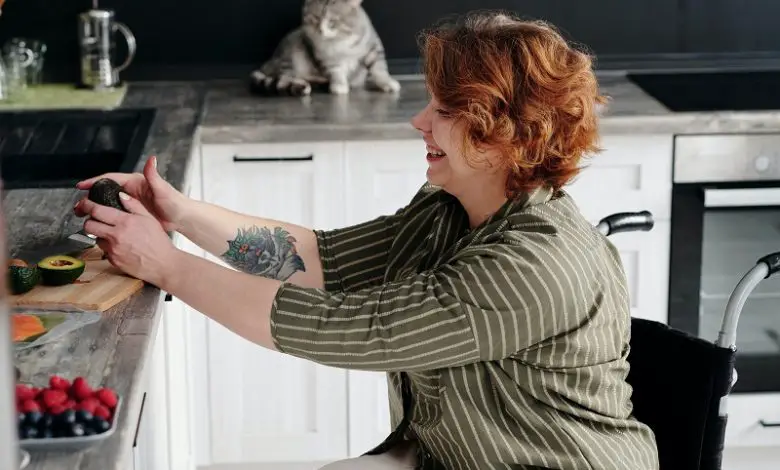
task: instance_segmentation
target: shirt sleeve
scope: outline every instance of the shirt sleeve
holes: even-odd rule
[[[519,245],[494,244],[467,248],[450,263],[405,279],[351,292],[334,293],[284,284],[276,295],[271,312],[271,330],[276,347],[283,352],[335,367],[379,371],[408,371],[460,366],[473,362],[504,359],[538,342],[560,333],[575,325],[561,320],[582,300],[574,294],[583,290],[556,280],[564,277],[549,257],[552,250],[535,250]]]
[[[404,209],[400,209],[395,214],[381,216],[372,220],[348,227],[328,231],[314,230],[317,241],[324,276],[325,290],[330,292],[349,291],[379,284],[383,280],[388,260],[388,254],[399,225]]]

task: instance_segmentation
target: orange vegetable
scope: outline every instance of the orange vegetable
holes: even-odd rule
[[[13,314],[13,341],[16,342],[23,341],[31,337],[39,335],[46,332],[46,329],[38,316],[22,314]]]

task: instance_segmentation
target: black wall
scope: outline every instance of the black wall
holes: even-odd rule
[[[446,15],[478,8],[504,8],[532,17],[543,18],[559,26],[569,38],[588,45],[599,57],[599,63],[608,63],[611,58],[635,58],[684,53],[780,52],[780,34],[775,33],[777,20],[780,15],[780,1],[771,0],[365,0],[364,5],[384,41],[388,55],[398,72],[402,63],[413,63],[418,54],[415,39],[416,32]],[[99,7],[115,9],[118,19],[130,27],[137,39],[138,52],[133,64],[122,76],[129,79],[238,76],[267,58],[280,38],[299,23],[301,0],[103,0]],[[91,0],[7,0],[0,18],[0,41],[19,36],[39,38],[49,44],[45,76],[50,80],[74,80],[78,75],[77,15],[91,7]]]

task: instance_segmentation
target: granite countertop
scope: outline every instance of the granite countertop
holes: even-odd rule
[[[22,373],[22,380],[40,386],[46,383],[50,374],[61,374],[67,377],[84,376],[89,382],[114,388],[125,400],[117,419],[119,424],[114,435],[99,445],[80,453],[33,453],[28,470],[111,470],[120,468],[122,457],[132,449],[142,398],[142,373],[151,349],[151,339],[157,331],[158,310],[163,300],[160,289],[148,285],[135,295],[105,312],[100,321],[69,334],[59,341],[16,353],[16,362]],[[158,155],[160,173],[177,188],[182,188],[204,95],[203,84],[133,84],[123,102],[124,107],[158,107],[158,112],[145,149],[142,165],[148,155]],[[3,207],[5,211],[9,249],[12,255],[23,246],[49,244],[61,237],[82,228],[83,220],[73,215],[72,208],[82,193],[74,189],[20,189],[7,191],[4,196]]]
[[[347,96],[320,94],[302,98],[286,97],[256,97],[251,95],[242,81],[216,81],[209,84],[201,126],[201,142],[207,143],[272,142],[334,140],[361,140],[419,138],[419,134],[409,125],[409,119],[425,105],[428,98],[423,82],[418,78],[401,79],[402,88],[398,96],[362,90],[354,90]],[[671,112],[620,73],[599,73],[600,91],[611,99],[602,113],[601,128],[604,134],[731,132],[771,130],[780,130],[780,111],[751,112]]]
[[[203,143],[268,142],[324,140],[420,138],[408,121],[425,104],[428,96],[420,79],[403,80],[400,95],[393,95],[357,90],[345,97],[320,94],[305,98],[284,97],[264,98],[251,96],[242,80],[199,82],[132,82],[122,103],[123,107],[156,107],[158,111],[138,170],[150,155],[158,155],[160,173],[178,189],[182,189],[196,133]],[[85,452],[65,454],[33,454],[29,470],[110,470],[119,468],[122,458],[132,447],[143,392],[141,378],[157,329],[162,293],[154,286],[146,286],[140,292],[106,312],[102,320],[70,334],[61,341],[18,353],[17,362],[22,372],[22,380],[43,384],[52,373],[86,377],[90,383],[112,387],[125,398],[117,432],[103,443]],[[600,76],[602,92],[613,99],[601,118],[603,133],[681,133],[780,130],[780,112],[706,113],[672,113],[618,73]],[[61,236],[80,229],[84,221],[72,215],[72,207],[81,195],[74,189],[25,189],[5,192],[3,205],[6,215],[8,244],[11,256],[22,247],[53,243]]]

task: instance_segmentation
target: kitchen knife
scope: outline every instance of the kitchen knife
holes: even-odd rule
[[[59,241],[52,245],[34,249],[22,250],[14,257],[23,260],[30,264],[35,264],[47,256],[60,255],[78,256],[84,251],[96,245],[96,239],[93,235],[86,234],[83,230],[69,235],[66,239]]]

